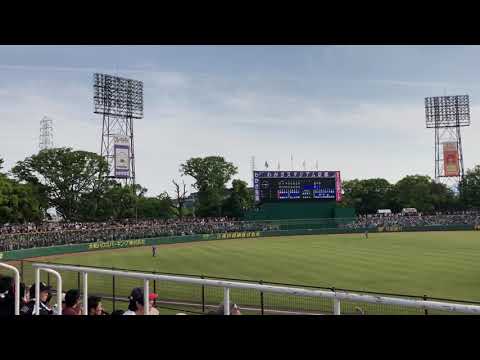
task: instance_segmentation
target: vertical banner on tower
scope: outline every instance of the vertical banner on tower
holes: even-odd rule
[[[123,136],[119,136],[114,138],[114,176],[117,178],[128,178],[130,174],[130,142],[128,137]]]
[[[457,144],[456,142],[447,142],[443,144],[443,149],[444,171],[444,176],[449,177],[453,177],[460,176],[459,159]]]
[[[342,200],[342,189],[341,182],[340,171],[337,171],[336,174],[336,201],[339,202]]]

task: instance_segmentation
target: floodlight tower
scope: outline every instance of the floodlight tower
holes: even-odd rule
[[[40,122],[40,126],[39,147],[40,152],[41,150],[53,148],[53,122],[51,118],[44,116]]]
[[[139,119],[143,118],[143,82],[104,74],[94,73],[94,113],[102,115],[103,120],[101,142],[101,155],[107,160],[109,167],[109,178],[120,179],[124,180],[126,184],[135,185],[135,163],[134,140],[134,132],[133,123],[134,119]]]
[[[450,185],[453,180],[457,185],[464,175],[464,164],[461,134],[460,127],[465,127],[470,125],[470,118],[469,95],[458,95],[452,96],[429,97],[425,98],[426,127],[435,129],[435,180]]]

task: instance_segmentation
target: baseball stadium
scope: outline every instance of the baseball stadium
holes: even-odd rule
[[[175,193],[149,197],[135,176],[147,170],[136,166],[134,122],[144,118],[144,81],[100,73],[93,73],[93,113],[101,124],[100,153],[53,146],[52,120],[45,116],[40,123],[40,149],[35,154],[15,163],[8,174],[3,172],[0,159],[0,316],[63,315],[300,315],[319,316],[342,315],[480,315],[480,167],[465,168],[461,129],[470,126],[470,100],[468,95],[424,97],[424,128],[434,134],[434,177],[409,174],[394,184],[382,179],[344,180],[350,169],[307,169],[305,161],[300,169],[293,164],[287,168],[273,168],[269,159],[260,170],[252,156],[248,182],[233,177],[239,172],[236,165],[219,155],[193,157],[180,164],[180,175],[193,180],[191,193],[185,182],[173,181]]]

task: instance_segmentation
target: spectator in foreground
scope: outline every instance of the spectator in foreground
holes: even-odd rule
[[[14,316],[14,298],[13,277],[0,277],[0,316]]]
[[[158,297],[158,295],[154,293],[150,293],[149,296],[149,306],[150,304],[149,311],[149,315],[159,315],[159,312],[157,308],[156,307],[156,300]]]
[[[39,305],[40,303],[39,315],[53,315],[54,313],[52,308],[50,307],[49,302],[51,298],[51,288],[44,283],[45,282],[40,282],[40,300]],[[35,302],[36,304],[35,294],[36,284],[34,283],[30,288],[29,293],[30,301],[22,308],[20,313],[23,315],[34,315],[36,312]]]
[[[80,304],[80,291],[77,289],[70,289],[65,295],[65,306],[62,312],[62,315],[81,315],[82,311]]]
[[[62,291],[62,300],[61,304],[62,314],[65,309],[65,299],[66,293],[63,293]],[[58,304],[54,304],[52,308],[54,312],[54,315],[59,315],[59,308]]]
[[[30,300],[29,292],[29,288],[23,282],[21,283],[20,284],[20,308],[27,305]]]
[[[129,301],[128,310],[123,314],[126,315],[144,315],[144,292],[142,288],[134,288],[131,293],[129,297]]]
[[[232,303],[230,305],[230,315],[241,315],[240,309],[236,304]],[[218,308],[216,312],[217,315],[224,315],[224,305],[225,304],[221,303]]]
[[[97,296],[90,296],[88,299],[88,308],[87,306],[88,311],[88,315],[106,315],[106,314],[102,306],[101,298]]]

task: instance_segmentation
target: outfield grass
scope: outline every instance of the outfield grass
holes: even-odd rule
[[[451,231],[445,232],[375,233],[366,240],[362,234],[321,235],[222,240],[158,246],[157,257],[152,258],[150,248],[138,248],[84,253],[80,255],[51,257],[47,261],[96,266],[104,266],[173,273],[196,274],[234,278],[352,289],[362,291],[384,292],[480,301],[480,232]],[[184,285],[170,284],[162,287],[162,293],[176,299],[200,299],[201,287],[187,289]],[[258,305],[258,296],[237,293],[237,297],[252,305]],[[111,289],[111,279],[96,280],[92,278],[91,286]],[[221,289],[208,289],[213,303],[221,299]],[[126,291],[140,282],[126,279],[121,286]]]

